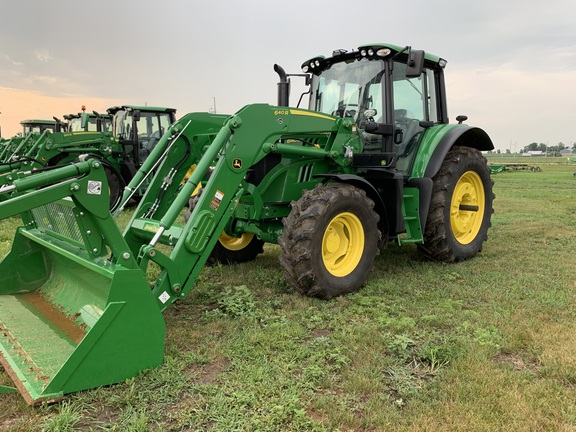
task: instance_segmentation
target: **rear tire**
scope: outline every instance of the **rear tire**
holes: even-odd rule
[[[223,265],[249,262],[255,260],[257,256],[263,252],[263,248],[264,242],[251,233],[242,233],[240,237],[233,237],[223,232],[211,253],[208,259],[208,265],[219,263]],[[199,189],[197,193],[189,201],[188,209],[184,215],[185,220],[187,223],[203,189]]]
[[[239,237],[228,236],[226,233],[222,233],[211,254],[209,259],[211,263],[218,262],[222,264],[232,264],[249,262],[255,260],[258,255],[263,252],[263,248],[264,242],[251,233],[244,233]]]
[[[379,252],[378,246],[381,236],[378,226],[379,217],[374,211],[374,202],[366,196],[364,191],[348,184],[338,183],[330,183],[326,185],[318,185],[315,189],[304,192],[301,198],[292,204],[292,212],[283,220],[284,230],[278,242],[281,248],[280,262],[286,279],[296,290],[304,295],[326,299],[356,291],[365,284],[369,273],[372,269],[375,258]]]
[[[493,181],[490,176],[490,171],[486,160],[478,150],[469,147],[455,146],[448,152],[439,171],[433,179],[434,187],[424,235],[424,244],[418,246],[419,251],[426,257],[435,261],[452,262],[462,261],[476,256],[482,249],[483,244],[487,239],[487,232],[491,224],[491,216],[493,212]]]

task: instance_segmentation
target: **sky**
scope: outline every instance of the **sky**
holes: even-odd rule
[[[219,113],[233,113],[250,103],[276,104],[278,76],[272,68],[276,62],[289,73],[301,73],[301,63],[319,54],[329,56],[335,48],[351,50],[365,44],[382,42],[421,49],[446,59],[448,63],[445,71],[448,99],[448,111],[451,122],[460,114],[468,115],[467,124],[485,129],[497,149],[515,152],[533,142],[551,145],[576,143],[576,36],[576,0],[542,0],[465,2],[453,0],[373,0],[341,1],[293,0],[289,2],[258,0],[197,2],[189,0],[102,0],[95,2],[64,0],[0,0],[3,16],[0,32],[0,125],[3,138],[21,131],[19,122],[24,119],[49,119],[80,111],[81,105],[102,113],[110,106],[126,104],[174,107],[178,117],[190,112],[215,110]],[[304,87],[299,78],[292,78],[291,105],[295,106]]]

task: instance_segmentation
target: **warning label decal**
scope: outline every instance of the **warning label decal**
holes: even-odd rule
[[[210,206],[213,210],[217,210],[222,200],[224,195],[221,191],[217,190],[210,204]]]

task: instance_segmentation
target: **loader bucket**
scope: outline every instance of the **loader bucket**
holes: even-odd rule
[[[76,228],[73,224],[59,222],[62,213],[51,208],[43,217],[49,221],[49,229],[19,227],[15,236],[12,249],[0,264],[0,360],[28,404],[57,400],[65,394],[119,382],[136,375],[142,370],[156,367],[163,362],[165,323],[143,272],[138,268],[123,266],[103,258],[94,258],[76,241],[65,236],[74,237]],[[63,233],[56,233],[60,223]],[[42,218],[36,215],[36,224]]]

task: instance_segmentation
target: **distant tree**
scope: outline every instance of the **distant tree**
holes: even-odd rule
[[[524,152],[535,151],[539,150],[538,149],[538,143],[534,142],[532,142],[532,143],[526,146],[524,146]]]
[[[510,154],[511,153],[510,149],[506,149],[506,154]]]

